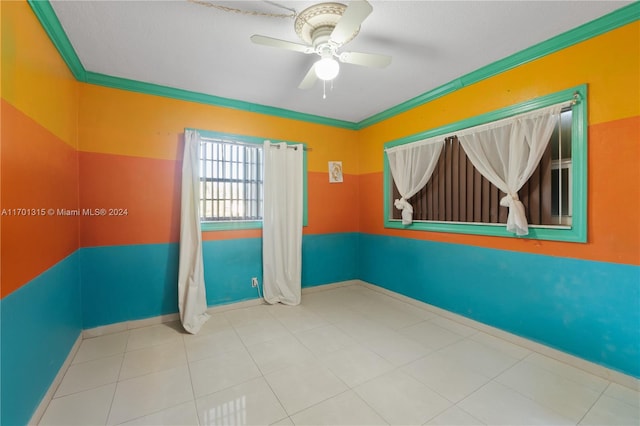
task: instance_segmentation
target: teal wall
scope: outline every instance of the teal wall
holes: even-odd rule
[[[148,318],[177,312],[178,244],[150,244],[143,245],[109,246],[85,248],[80,248],[81,269],[83,325],[85,329],[126,321]]]
[[[9,426],[27,424],[67,357],[82,330],[81,295],[79,276],[79,255],[76,251],[0,301],[0,349],[1,393],[2,397],[0,417],[0,424]]]
[[[640,377],[640,267],[636,266],[556,257],[396,237],[361,234],[359,244],[359,260],[358,275],[362,280],[549,346],[636,377]]]
[[[178,243],[80,248],[81,267],[83,327],[90,328],[125,321],[147,318],[177,312]],[[258,277],[262,284],[262,240],[257,238],[203,241],[203,257],[208,306],[214,306],[258,298],[257,289],[250,287],[251,277]],[[336,234],[310,235],[303,236],[303,267],[302,286],[307,287],[357,278],[357,249],[359,238],[357,233],[340,233]]]
[[[303,237],[303,288],[340,281],[359,279],[541,343],[633,376],[640,378],[640,267],[627,265],[546,256],[453,244],[355,233],[324,234]],[[82,329],[177,312],[177,244],[141,245],[96,247],[80,249],[21,288],[0,301],[2,343],[0,347],[3,403],[0,418],[3,425],[26,424],[60,368]],[[257,291],[249,285],[251,277],[256,276],[262,281],[261,238],[204,241],[203,252],[209,305],[213,306],[257,298]],[[33,378],[26,383],[22,377]]]
[[[0,300],[1,333],[0,348],[1,388],[0,425],[21,425],[26,424],[49,388],[83,329],[177,312],[178,243],[82,248],[9,295]],[[261,238],[203,242],[208,305],[213,306],[258,298],[257,290],[249,285],[251,277],[257,276],[262,283]],[[303,288],[356,278],[358,233],[303,236]],[[326,268],[326,260],[331,262],[332,268]]]

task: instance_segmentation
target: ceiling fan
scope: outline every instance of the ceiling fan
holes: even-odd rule
[[[325,81],[333,80],[339,73],[339,62],[369,67],[384,68],[392,61],[390,56],[377,54],[354,52],[340,52],[341,48],[358,34],[360,30],[360,26],[373,10],[372,6],[365,0],[353,0],[347,6],[339,3],[322,3],[309,7],[297,15],[294,23],[296,32],[304,44],[292,42],[260,35],[254,35],[250,38],[253,43],[300,52],[306,54],[316,54],[321,58],[313,64],[299,85],[299,89],[307,89],[312,87],[318,78]]]

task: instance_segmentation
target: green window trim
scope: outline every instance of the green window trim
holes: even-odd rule
[[[572,137],[571,135],[573,177],[572,184],[573,214],[571,227],[557,226],[530,226],[528,236],[517,236],[506,231],[506,225],[416,221],[407,226],[402,225],[401,220],[390,219],[390,213],[393,206],[390,202],[391,176],[387,156],[384,154],[383,181],[383,219],[385,228],[454,233],[525,239],[532,239],[587,243],[587,114],[587,84],[578,86],[457,122],[395,140],[385,143],[384,149],[434,137],[451,135],[460,130],[532,111],[576,98],[576,102],[572,107]]]
[[[253,220],[247,221],[240,220],[238,221],[222,221],[218,222],[206,221],[201,221],[201,229],[203,232],[216,231],[226,231],[239,230],[258,229],[262,229],[262,221],[257,221]],[[220,132],[210,131],[192,128],[185,128],[185,130],[193,130],[198,132],[203,138],[224,139],[259,145],[262,146],[265,140],[274,140],[271,138],[265,138],[243,135]],[[306,143],[298,142],[284,141],[291,145],[298,144],[303,145],[304,149],[303,154],[303,226],[308,226],[308,217],[307,164],[307,156]]]

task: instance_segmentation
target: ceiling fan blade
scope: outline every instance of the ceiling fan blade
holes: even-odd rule
[[[308,89],[312,87],[315,83],[317,79],[317,77],[315,71],[315,62],[310,68],[306,75],[301,82],[298,87],[300,89]]]
[[[305,45],[301,44],[259,35],[252,35],[250,38],[253,43],[262,45],[272,47],[280,48],[304,53],[308,54],[314,51],[312,47]]]
[[[366,19],[373,9],[371,5],[365,0],[355,0],[350,2],[348,6],[332,32],[330,38],[334,42],[340,45],[344,44],[358,29],[363,21]]]
[[[340,62],[364,66],[370,67],[383,68],[389,65],[391,61],[391,56],[376,54],[363,53],[355,52],[343,52],[338,56]]]

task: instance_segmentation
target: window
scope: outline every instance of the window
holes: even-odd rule
[[[200,209],[201,221],[257,221],[262,220],[263,212],[263,145],[247,143],[241,143],[231,140],[202,137],[200,147]]]
[[[223,230],[252,229],[262,228],[263,210],[263,145],[266,138],[262,138],[198,130],[201,139],[199,172],[200,180],[200,214],[202,231]],[[307,225],[307,190],[306,177],[307,163],[306,147],[303,159],[304,187],[303,225]]]
[[[409,229],[504,236],[512,236],[504,228],[509,210],[498,203],[504,194],[479,173],[471,163],[455,135],[457,131],[548,106],[568,100],[577,93],[580,100],[575,105],[564,108],[541,161],[529,180],[518,192],[518,196],[524,205],[526,216],[530,226],[530,238],[586,242],[586,87],[582,86],[447,126],[387,144],[385,148],[441,135],[446,140],[432,176],[423,189],[407,200],[413,207],[413,223]],[[390,175],[385,155],[385,227],[402,228],[400,211],[394,207],[393,201],[400,196]]]
[[[508,209],[499,204],[500,199],[506,195],[486,179],[473,165],[462,148],[456,136],[445,138],[445,143],[432,177],[424,188],[408,200],[414,209],[413,221],[459,222],[466,223],[506,224]],[[562,111],[561,118],[552,136],[540,163],[529,180],[517,194],[524,205],[529,225],[571,225],[570,203],[571,197],[570,173],[571,163],[570,150],[571,108]],[[392,209],[392,219],[401,219],[401,210]],[[392,180],[394,200],[401,197]]]

